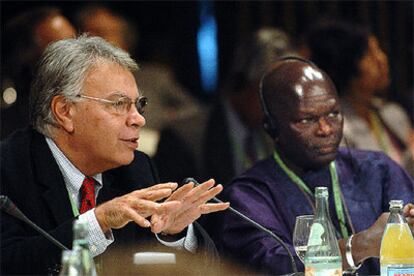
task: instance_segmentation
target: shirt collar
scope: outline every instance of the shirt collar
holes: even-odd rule
[[[74,166],[72,162],[68,159],[51,138],[45,137],[48,145],[51,150],[54,157],[62,173],[66,187],[69,193],[73,195],[76,199],[79,195],[79,191],[82,185],[82,183],[86,176]],[[96,181],[96,189],[100,189],[102,186],[102,173],[92,176]]]

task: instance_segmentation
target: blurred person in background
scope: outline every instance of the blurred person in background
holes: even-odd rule
[[[29,122],[29,96],[30,84],[32,80],[35,66],[39,58],[43,51],[49,43],[62,39],[73,37],[76,35],[75,30],[71,23],[63,16],[59,9],[52,7],[41,7],[24,12],[14,17],[7,22],[2,37],[2,71],[1,76],[2,82],[1,86],[2,90],[1,105],[1,139],[3,139],[16,129],[26,127]]]
[[[127,51],[130,51],[132,56],[134,56],[138,41],[139,35],[138,30],[134,24],[125,17],[124,17],[102,4],[88,4],[81,7],[74,16],[74,23],[79,32],[95,36],[99,36],[118,47]]]
[[[271,142],[266,136],[261,126],[263,117],[258,98],[258,86],[261,76],[269,64],[277,58],[293,52],[288,35],[282,30],[269,27],[264,27],[254,32],[238,44],[229,74],[217,100],[211,108],[207,117],[195,117],[177,122],[163,130],[156,155],[154,159],[160,170],[160,179],[172,179],[179,181],[188,176],[193,176],[200,179],[210,175],[215,177],[218,183],[226,184],[235,176],[247,169],[256,161],[268,155],[271,151]],[[176,161],[177,155],[181,158]]]
[[[342,143],[355,148],[383,151],[413,175],[414,175],[414,133],[409,118],[403,108],[396,103],[388,101],[383,95],[390,84],[389,64],[387,56],[381,48],[377,38],[366,27],[348,22],[334,21],[325,21],[318,24],[306,34],[305,39],[304,55],[312,60],[332,78],[338,90],[341,100],[344,117],[344,138]]]
[[[148,99],[150,103],[146,111],[149,116],[146,122],[146,127],[142,133],[140,150],[145,152],[151,156],[155,154],[160,135],[159,131],[174,121],[185,119],[200,113],[204,114],[204,109],[176,79],[172,67],[163,62],[155,61],[156,57],[151,57],[148,62],[140,63],[140,70],[135,75],[136,80],[139,85],[142,92]],[[74,21],[78,29],[91,35],[99,36],[119,47],[131,53],[136,53],[139,39],[139,34],[137,26],[128,18],[122,15],[102,4],[91,4],[83,7],[75,14]]]

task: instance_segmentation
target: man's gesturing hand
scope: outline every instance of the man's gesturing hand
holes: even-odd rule
[[[96,217],[104,233],[110,229],[117,229],[121,228],[131,221],[133,221],[142,227],[150,227],[150,222],[144,218],[146,218],[154,214],[161,215],[167,215],[174,212],[182,206],[181,202],[174,200],[169,200],[168,202],[160,203],[155,202],[171,195],[173,191],[178,187],[177,183],[166,183],[162,184],[158,184],[145,189],[137,190],[123,196],[115,198],[96,207],[95,212]]]
[[[181,206],[177,208],[176,212],[160,214],[154,214],[151,219],[151,228],[152,232],[157,233],[163,232],[167,234],[177,234],[202,215],[227,209],[229,207],[229,203],[205,203],[220,193],[223,189],[222,185],[218,185],[214,187],[215,181],[211,179],[195,187],[193,182],[184,185],[178,189],[167,199],[165,203],[173,202],[177,201],[181,202]]]

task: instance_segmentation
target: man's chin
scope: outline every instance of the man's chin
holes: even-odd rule
[[[337,151],[333,152],[318,155],[317,159],[316,157],[317,164],[321,164],[319,166],[321,167],[327,165],[331,162],[335,160],[337,153]]]
[[[326,166],[330,164],[329,163],[335,160],[337,153],[337,151],[333,151],[335,152],[323,153],[324,154],[318,153],[314,155],[310,158],[307,160],[311,160],[313,161],[306,165],[309,169],[316,170]]]
[[[132,163],[135,157],[134,152],[132,152],[127,154],[126,154],[120,158],[118,164],[119,162],[119,166],[124,166],[128,165]]]

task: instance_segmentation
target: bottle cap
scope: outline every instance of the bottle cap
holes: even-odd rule
[[[316,187],[315,190],[315,196],[323,197],[327,197],[328,195],[328,188],[326,187]]]
[[[392,200],[389,202],[390,208],[402,208],[403,206],[403,201],[401,200]]]
[[[77,238],[85,238],[87,235],[87,225],[86,223],[79,220],[75,220],[73,226],[74,236],[75,240]]]

